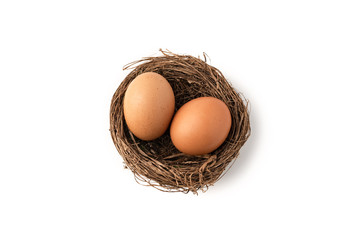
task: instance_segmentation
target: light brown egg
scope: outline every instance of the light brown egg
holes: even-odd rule
[[[124,114],[127,125],[131,132],[137,137],[143,140],[153,140],[161,136],[168,128],[174,113],[175,103],[174,93],[168,81],[162,75],[152,72],[147,72],[137,76],[129,85],[126,91],[124,99]]]
[[[231,128],[231,115],[229,109],[223,101],[213,97],[201,97],[192,100],[183,105],[175,114],[171,124],[170,133],[171,139],[176,148],[182,152],[191,155],[198,155],[210,153],[218,148],[225,140]]]

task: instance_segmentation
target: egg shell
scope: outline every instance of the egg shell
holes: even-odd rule
[[[157,73],[151,72],[147,72],[137,76],[130,84],[127,89],[124,98],[124,102],[123,106],[126,123],[130,131],[137,137],[143,140],[153,140],[161,136],[168,128],[174,113],[175,105],[175,99],[173,91],[168,81],[164,77]]]
[[[230,112],[226,104],[222,101],[213,97],[201,97],[192,100],[183,105],[175,114],[171,124],[170,133],[171,139],[175,147],[182,152],[191,155],[198,155],[210,153],[215,150],[224,142],[230,131],[232,121]]]

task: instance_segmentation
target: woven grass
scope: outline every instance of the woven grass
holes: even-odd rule
[[[124,160],[125,167],[132,171],[137,182],[148,186],[152,186],[163,191],[175,191],[196,193],[200,190],[205,191],[225,174],[237,157],[241,148],[250,135],[250,126],[248,110],[248,104],[243,95],[236,91],[219,70],[207,63],[207,55],[203,55],[204,59],[197,58],[189,55],[180,55],[161,50],[162,56],[144,58],[126,65],[123,70],[132,70],[121,83],[113,96],[110,111],[110,130],[113,141],[119,153]],[[157,72],[166,78],[172,87],[175,95],[175,112],[185,103],[197,97],[210,96],[215,97],[225,102],[230,111],[232,119],[232,127],[225,142],[216,150],[208,154],[197,156],[186,155],[178,151],[172,144],[168,130],[159,138],[152,141],[143,141],[134,136],[127,127],[123,111],[123,99],[128,86],[135,77],[144,72]]]

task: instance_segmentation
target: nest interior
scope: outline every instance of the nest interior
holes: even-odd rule
[[[218,69],[208,64],[206,54],[203,54],[204,59],[197,58],[189,55],[180,55],[161,50],[162,56],[144,58],[126,65],[123,70],[132,69],[119,86],[112,98],[110,113],[110,130],[113,141],[119,153],[124,160],[125,167],[130,169],[133,173],[137,182],[157,188],[163,191],[176,191],[197,193],[198,189],[204,191],[222,177],[238,156],[239,151],[250,135],[250,126],[248,110],[248,104],[243,95],[237,92]],[[128,86],[135,77],[144,72],[157,72],[166,78],[173,89],[175,97],[175,112],[186,102],[199,97],[208,96],[215,97],[225,102],[230,111],[232,119],[232,125],[227,138],[219,148],[208,154],[197,156],[186,155],[178,151],[172,144],[168,130],[159,138],[152,141],[143,141],[134,136],[128,129],[124,118],[123,107],[123,99]]]

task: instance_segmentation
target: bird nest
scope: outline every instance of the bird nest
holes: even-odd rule
[[[133,69],[121,83],[112,98],[110,113],[110,130],[113,141],[119,153],[123,158],[125,166],[133,172],[137,182],[154,187],[163,191],[176,191],[197,193],[198,190],[205,191],[225,174],[237,157],[241,148],[250,135],[250,126],[248,110],[248,103],[242,95],[234,89],[219,70],[207,63],[207,55],[203,54],[204,60],[188,55],[178,55],[168,51],[161,50],[162,56],[144,58],[126,65],[123,70]],[[183,105],[194,98],[209,96],[220,99],[228,106],[232,119],[232,125],[229,133],[223,144],[211,153],[197,156],[187,155],[178,151],[173,144],[168,130],[160,137],[152,141],[144,141],[139,139],[130,132],[125,121],[123,109],[123,99],[128,86],[136,76],[146,72],[155,72],[161,74],[170,84],[175,94],[175,112]]]

